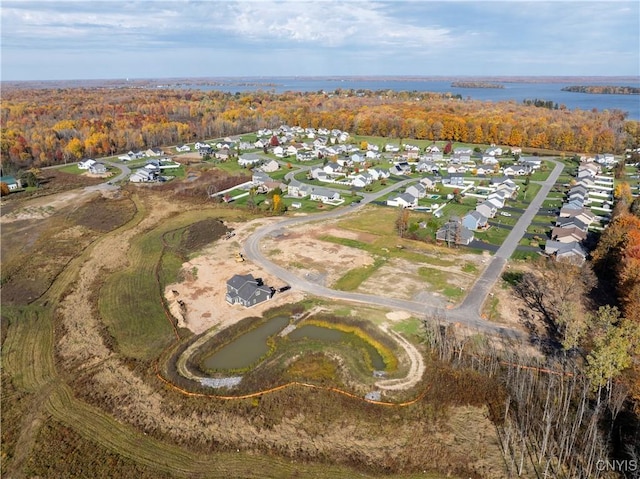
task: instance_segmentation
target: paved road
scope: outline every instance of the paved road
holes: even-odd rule
[[[556,160],[550,160],[556,165],[546,181],[540,182],[541,188],[536,196],[523,213],[503,243],[493,257],[491,262],[478,279],[465,298],[460,306],[456,308],[459,313],[468,314],[479,314],[489,292],[500,276],[508,260],[516,249],[518,245],[546,197],[562,172],[564,165]]]
[[[359,205],[338,209],[317,215],[291,218],[259,228],[245,242],[244,253],[248,259],[260,265],[269,273],[279,278],[299,290],[315,295],[332,299],[379,305],[387,308],[407,311],[420,316],[430,316],[446,322],[456,322],[479,331],[499,334],[506,337],[518,338],[522,335],[516,330],[483,320],[480,316],[481,308],[489,292],[501,274],[508,260],[522,238],[528,226],[563,169],[562,163],[552,160],[555,164],[555,168],[546,181],[541,183],[542,187],[532,202],[522,215],[504,242],[473,286],[460,306],[453,309],[445,309],[419,302],[359,293],[347,292],[335,290],[316,284],[298,276],[270,261],[261,253],[260,242],[265,236],[279,234],[280,230],[299,224],[337,218],[354,212],[383,196],[416,180],[408,179],[388,187],[376,193],[363,194],[363,199]]]

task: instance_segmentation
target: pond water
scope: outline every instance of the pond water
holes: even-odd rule
[[[277,316],[256,328],[244,334],[204,359],[203,363],[205,368],[219,370],[235,370],[249,367],[254,364],[269,351],[268,340],[284,329],[289,323],[289,316]],[[364,347],[375,370],[384,370],[386,366],[381,355],[371,344],[352,333],[348,333],[333,329],[314,325],[304,325],[289,333],[288,338],[293,341],[315,340],[330,343],[342,342],[346,344],[353,342],[360,344]]]
[[[209,369],[240,369],[249,367],[267,353],[269,348],[267,343],[267,339],[282,330],[289,322],[289,317],[285,316],[278,316],[271,319],[264,324],[242,335],[236,340],[225,346],[204,360],[204,366]]]
[[[343,342],[347,343],[351,341],[357,341],[363,345],[371,361],[372,366],[376,370],[384,370],[386,366],[382,357],[377,350],[369,343],[359,338],[355,334],[313,325],[305,325],[296,329],[289,334],[289,338],[293,340],[302,340],[307,339],[318,340],[328,342]]]

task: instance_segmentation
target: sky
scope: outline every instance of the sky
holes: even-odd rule
[[[56,1],[3,0],[0,5],[1,27],[1,80],[117,79],[132,78],[399,75],[424,76],[640,76],[640,1],[540,1],[376,1],[368,0],[260,1],[202,0]]]

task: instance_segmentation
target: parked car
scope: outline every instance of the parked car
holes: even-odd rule
[[[511,213],[507,212],[500,212],[500,215],[507,217],[511,217],[512,216]]]

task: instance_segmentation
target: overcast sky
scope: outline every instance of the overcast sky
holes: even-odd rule
[[[498,1],[494,2],[329,0],[301,1],[155,1],[2,1],[0,7],[2,23],[1,80],[18,80],[256,76],[405,75],[640,75],[640,1]]]

